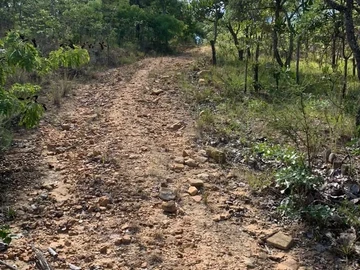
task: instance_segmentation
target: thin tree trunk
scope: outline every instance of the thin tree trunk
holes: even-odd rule
[[[332,62],[331,60],[332,64],[332,68],[334,72],[335,71],[336,65],[336,38],[334,35],[332,38]]]
[[[347,89],[347,85],[348,69],[348,62],[349,58],[348,57],[344,57],[344,79],[342,93],[342,98],[345,98]]]
[[[344,70],[343,83],[342,94],[342,98],[345,98],[347,89],[348,69],[348,60],[350,59],[351,55],[351,54],[347,56],[346,53],[346,45],[345,36],[342,36],[342,56],[344,60]]]
[[[289,68],[291,64],[293,52],[294,50],[294,34],[291,30],[290,34],[289,45],[288,52],[286,60],[285,66]]]
[[[245,61],[245,72],[244,76],[245,78],[244,93],[247,93],[247,84],[248,68],[248,64],[249,58],[250,57],[246,56]]]
[[[233,39],[233,40],[238,52],[238,59],[241,61],[245,60],[244,59],[244,50],[240,48],[239,40],[237,36],[237,34],[233,28],[231,24],[232,23],[228,23],[228,25],[226,26],[230,33]]]
[[[332,9],[332,17],[333,21],[334,29],[332,36],[332,67],[333,71],[335,71],[337,62],[336,53],[336,40],[339,34],[339,30],[337,29],[341,26],[336,22],[336,13],[334,9]]]
[[[216,52],[215,41],[213,40],[210,41],[212,52],[212,65],[216,66],[217,64]]]
[[[356,62],[354,56],[352,59],[352,74],[355,78],[356,74]]]
[[[219,12],[221,12],[217,10],[216,13],[216,17],[214,23],[214,39],[209,41],[211,42],[210,43],[212,51],[212,63],[214,66],[217,65],[216,46],[215,48],[218,32],[218,28]]]
[[[345,27],[347,38],[348,43],[354,55],[354,57],[356,61],[357,75],[359,80],[360,80],[360,48],[356,38],[355,32],[355,28],[353,20],[353,16],[354,0],[347,0],[345,1],[345,5],[339,4],[336,2],[332,0],[325,0],[328,5],[332,8],[335,9],[344,14],[345,23]]]
[[[276,0],[275,3],[275,23],[273,31],[273,56],[281,68],[282,67],[284,66],[282,59],[281,59],[278,47],[278,30],[279,24],[281,20],[280,18],[281,0]]]
[[[260,44],[258,41],[256,45],[255,56],[255,61],[253,69],[254,70],[253,85],[255,91],[258,92],[260,90],[259,75],[259,64],[260,48]]]
[[[299,84],[300,84],[300,76],[299,71],[300,55],[301,39],[299,35],[297,42],[296,57],[296,83]]]
[[[249,44],[250,36],[249,31],[249,29],[248,25],[245,29],[245,34],[246,42],[245,40],[246,47],[247,57],[250,58],[251,58],[251,52]]]

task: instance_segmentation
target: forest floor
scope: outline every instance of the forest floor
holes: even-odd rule
[[[34,269],[34,254],[31,248],[32,244],[41,249],[54,269],[68,269],[70,264],[86,269],[301,269],[330,269],[334,263],[326,253],[317,252],[313,244],[304,240],[302,225],[283,226],[267,221],[259,206],[262,199],[254,197],[242,176],[229,175],[227,168],[210,161],[206,155],[204,147],[195,143],[196,132],[195,123],[191,111],[183,101],[181,87],[177,78],[190,69],[195,59],[193,52],[174,57],[147,58],[134,64],[99,73],[96,80],[80,84],[72,91],[73,95],[65,99],[60,109],[50,111],[37,129],[27,132],[20,131],[15,134],[13,145],[0,160],[1,205],[3,209],[3,217],[15,215],[14,220],[10,221],[11,231],[20,237],[13,240],[6,252],[0,254],[0,259],[21,269]],[[261,239],[279,231],[294,237],[294,244],[287,252],[263,243]],[[201,180],[197,184],[202,186],[198,195],[192,196],[188,193],[191,180]],[[56,258],[50,256],[46,250],[50,247],[59,254]]]

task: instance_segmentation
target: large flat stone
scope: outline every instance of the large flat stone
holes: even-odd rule
[[[193,186],[197,188],[202,188],[204,186],[204,182],[202,180],[198,179],[190,179],[189,182],[190,182],[190,186]]]
[[[266,242],[274,247],[284,250],[288,250],[291,246],[293,243],[293,238],[281,232],[279,232],[266,239]]]
[[[278,270],[298,270],[299,268],[299,263],[295,260],[292,258],[288,258],[288,259],[281,263],[277,265],[275,269]]]

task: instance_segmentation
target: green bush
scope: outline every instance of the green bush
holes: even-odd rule
[[[10,31],[4,40],[0,40],[0,121],[1,140],[2,146],[9,145],[8,140],[7,131],[3,130],[15,119],[18,119],[18,124],[30,128],[36,126],[39,122],[44,112],[44,106],[37,102],[38,95],[40,91],[40,86],[28,83],[21,84],[19,83],[9,84],[7,80],[10,76],[14,74],[19,70],[27,72],[34,72],[40,75],[48,73],[52,70],[62,67],[67,68],[75,68],[85,64],[90,60],[87,51],[79,48],[73,49],[67,49],[61,48],[57,51],[51,52],[49,58],[41,57],[39,53],[33,45],[27,42],[22,41],[18,32]]]

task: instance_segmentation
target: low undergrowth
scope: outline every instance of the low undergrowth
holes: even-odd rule
[[[346,95],[343,97],[343,81],[339,73],[317,68],[310,62],[301,64],[301,84],[296,84],[294,71],[288,70],[279,70],[279,76],[274,78],[274,66],[263,58],[260,64],[260,88],[253,88],[252,77],[243,77],[245,65],[243,62],[228,61],[220,58],[220,65],[213,67],[206,64],[210,61],[205,58],[199,60],[192,68],[187,77],[182,79],[185,100],[192,105],[197,118],[197,126],[199,142],[225,148],[228,154],[228,162],[233,165],[248,166],[251,170],[245,174],[249,184],[255,191],[271,189],[278,195],[277,211],[285,216],[302,219],[319,229],[326,228],[336,232],[335,237],[340,237],[339,232],[351,228],[356,230],[360,229],[360,186],[357,180],[359,166],[355,158],[359,155],[358,138],[359,133],[355,124],[360,96],[357,90],[360,85],[355,78],[350,78]],[[339,249],[348,251],[340,254],[347,257],[354,252],[356,239]]]

